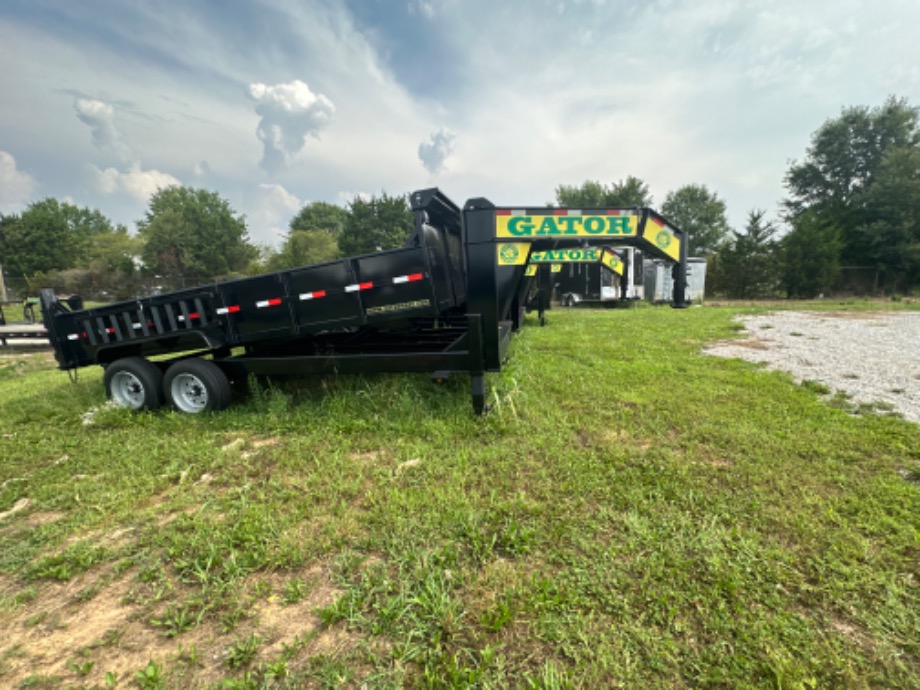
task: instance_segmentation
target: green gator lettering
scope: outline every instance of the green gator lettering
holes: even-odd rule
[[[547,235],[552,236],[562,234],[555,222],[555,216],[545,216],[538,231],[534,234],[542,236]]]
[[[526,216],[513,216],[508,223],[508,231],[512,236],[521,237],[531,236],[533,229],[533,223],[530,217]]]

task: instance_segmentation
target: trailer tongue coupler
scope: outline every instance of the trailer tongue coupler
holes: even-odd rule
[[[254,374],[273,375],[380,372],[469,373],[474,411],[481,415],[486,408],[485,373],[500,371],[513,332],[520,329],[534,277],[526,275],[530,252],[629,243],[675,263],[674,307],[684,305],[686,242],[682,232],[648,209],[587,210],[549,209],[499,209],[485,199],[470,200],[462,211],[434,187],[411,194],[415,228],[405,247],[83,310],[73,310],[47,290],[41,292],[43,317],[59,368],[69,370],[96,364],[106,367],[106,392],[120,403],[135,409],[153,409],[166,402],[185,412],[222,409],[230,402],[229,382]],[[538,302],[541,321],[549,300],[545,292]]]

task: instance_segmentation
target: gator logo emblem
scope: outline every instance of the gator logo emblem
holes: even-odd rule
[[[522,265],[526,263],[529,250],[529,243],[501,243],[497,245],[497,264],[506,266],[517,265]]]
[[[671,233],[666,230],[662,229],[658,233],[655,240],[655,244],[662,250],[666,249],[670,246],[672,239]]]

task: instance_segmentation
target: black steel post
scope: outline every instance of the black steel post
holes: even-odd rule
[[[672,268],[673,287],[672,308],[686,308],[690,305],[686,298],[687,280],[687,274],[688,238],[687,234],[683,232],[677,233],[680,238],[680,256],[679,260]]]

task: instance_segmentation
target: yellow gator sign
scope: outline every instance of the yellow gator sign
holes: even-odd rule
[[[638,230],[638,216],[632,213],[601,215],[582,215],[580,211],[557,212],[553,214],[527,215],[523,211],[496,210],[496,237],[501,238],[591,237],[636,237]]]
[[[658,249],[666,254],[675,261],[680,261],[680,238],[676,236],[672,230],[656,219],[649,217],[644,227],[642,236],[644,240],[656,246]]]
[[[614,273],[618,275],[622,276],[624,272],[624,265],[622,261],[615,253],[608,251],[604,251],[601,258],[601,263]]]
[[[595,262],[600,260],[601,256],[601,250],[594,248],[574,248],[572,249],[558,249],[533,252],[530,257],[530,263],[566,263]]]

